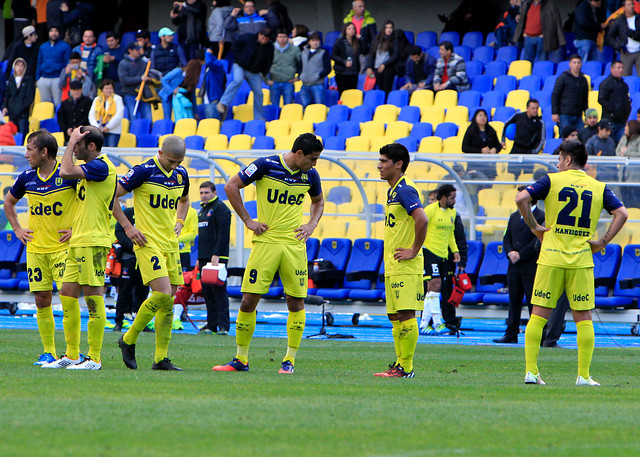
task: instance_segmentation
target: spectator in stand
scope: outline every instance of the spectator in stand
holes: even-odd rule
[[[76,127],[89,125],[89,114],[92,104],[92,100],[83,95],[83,87],[81,81],[72,81],[70,85],[70,97],[61,103],[57,113],[57,118],[58,124],[65,137],[65,144],[67,143],[72,132]]]
[[[590,88],[589,83],[581,71],[582,61],[579,55],[575,54],[569,58],[569,69],[563,72],[557,79],[553,90],[551,99],[552,109],[552,121],[558,124],[560,130],[569,125],[581,130],[584,126],[582,116],[584,112],[588,107],[588,95]]]
[[[191,105],[192,116],[196,106],[196,98],[195,93],[201,70],[201,62],[196,59],[191,59],[184,68],[179,67],[172,70],[162,77],[162,88],[159,93],[162,103],[165,119],[171,119],[172,108],[174,101],[174,96],[181,94],[188,99]],[[185,116],[174,113],[176,121]]]
[[[293,24],[288,14],[287,8],[282,4],[280,0],[267,0],[267,8],[259,11],[259,15],[265,18],[268,27],[274,31],[281,29],[286,30],[288,36],[290,34],[293,28]]]
[[[233,78],[226,88],[216,108],[222,121],[226,116],[227,111],[243,80],[247,80],[254,95],[254,119],[264,119],[263,110],[262,78],[268,74],[273,61],[274,49],[270,39],[271,30],[265,28],[256,34],[245,34],[238,36],[234,39],[232,49],[236,57],[236,62],[232,65]]]
[[[109,79],[114,82],[114,85],[116,92],[120,92],[120,84],[118,74],[118,66],[124,57],[125,50],[120,44],[120,39],[114,32],[107,32],[106,37],[107,48],[103,55],[103,81]]]
[[[598,133],[589,139],[585,146],[589,155],[598,156],[616,156],[616,144],[611,136],[612,132],[612,123],[607,119],[603,119],[598,125]],[[598,164],[597,167],[593,164],[589,168],[596,169],[596,173],[598,181],[606,182],[617,181],[619,173],[617,165],[610,165]]]
[[[343,21],[345,24],[352,23],[356,26],[356,38],[359,40],[361,49],[361,55],[360,66],[363,72],[367,67],[368,69],[366,60],[368,55],[371,51],[371,47],[373,40],[377,35],[377,29],[376,22],[369,11],[365,9],[365,2],[362,0],[354,0],[352,3],[352,9]]]
[[[482,108],[475,111],[471,123],[464,134],[462,145],[462,153],[487,154],[496,154],[502,150],[502,146],[495,130],[488,122],[487,112]],[[496,168],[494,164],[483,164],[475,162],[469,162],[468,168],[484,173],[488,179],[494,179],[496,175]]]
[[[179,45],[174,42],[174,32],[167,27],[162,27],[158,33],[160,45],[155,47],[152,52],[150,57],[151,61],[151,68],[160,71],[163,76],[173,69],[186,66],[187,60],[184,51]]]
[[[328,51],[322,48],[320,35],[316,32],[309,33],[309,46],[301,53],[301,70],[298,78],[302,81],[301,96],[302,105],[306,108],[310,104],[324,104],[325,98],[325,78],[331,71],[331,61]]]
[[[81,56],[81,62],[80,66],[85,72],[87,76],[83,82],[83,96],[92,97],[95,92],[95,87],[94,82],[95,78],[94,71],[96,67],[97,59],[98,55],[102,55],[104,51],[96,42],[96,38],[93,30],[85,30],[83,34],[82,43],[72,49]]]
[[[209,46],[212,50],[215,56],[225,57],[231,46],[232,36],[231,32],[227,35],[223,25],[226,18],[230,15],[234,8],[230,4],[230,0],[212,0],[213,7],[207,23],[208,36],[209,40]],[[221,53],[219,48],[223,49]]]
[[[36,18],[36,12],[32,6],[32,2],[29,0],[11,0],[11,9],[13,14],[14,34],[14,39],[16,39],[20,36],[20,32],[26,27],[30,25]],[[27,60],[27,67],[32,63]]]
[[[17,57],[13,63],[13,74],[8,78],[7,88],[2,106],[2,111],[5,118],[9,116],[10,120],[17,126],[19,132],[26,136],[29,130],[29,112],[35,96],[35,83],[33,79],[27,72],[27,64],[23,58]]]
[[[104,79],[100,85],[101,92],[93,101],[88,116],[90,125],[98,128],[102,132],[104,140],[104,146],[109,147],[117,147],[121,135],[122,127],[122,120],[125,115],[125,109],[123,100],[121,96],[115,93],[115,83],[109,79]]]
[[[433,89],[433,80],[435,73],[437,62],[429,53],[425,53],[419,46],[412,46],[406,65],[406,77],[407,83],[399,89],[409,91],[410,94],[417,90]]]
[[[63,13],[60,8],[61,4],[64,0],[48,0],[46,7],[46,20],[47,28],[49,29],[54,27],[58,29],[61,37],[65,37],[66,32],[66,28],[64,24]]]
[[[616,149],[616,156],[625,157],[630,157],[635,159],[640,158],[640,121],[632,120],[626,124],[624,134],[618,143]],[[622,187],[622,199],[626,202],[628,206],[635,207],[640,207],[640,188]],[[636,183],[640,183],[640,166],[632,165],[628,165],[622,169],[622,181]]]
[[[205,117],[210,118],[215,117],[216,110],[216,106],[225,90],[226,82],[226,74],[222,65],[218,60],[212,49],[207,49],[205,56],[205,68],[204,81],[201,87],[200,97],[202,98],[205,108]]]
[[[568,125],[564,127],[560,133],[560,137],[562,138],[562,142],[569,141],[579,141],[578,130],[573,126]],[[561,148],[562,143],[551,153],[558,156],[562,149]]]
[[[302,24],[296,24],[292,32],[290,41],[294,46],[298,46],[302,52],[306,46],[308,41],[309,28],[306,25]]]
[[[603,24],[606,18],[604,10],[601,8],[602,0],[582,0],[576,8],[574,16],[574,27],[575,37],[574,44],[577,49],[578,53],[583,61],[595,60],[597,56],[596,47],[596,40],[598,35],[603,28]]]
[[[22,39],[11,44],[6,53],[7,67],[5,71],[5,78],[8,79],[12,69],[14,61],[18,58],[22,58],[24,60],[27,67],[27,72],[35,82],[39,52],[38,37],[34,26],[29,25],[22,29]]]
[[[92,23],[96,12],[97,2],[88,0],[72,2],[63,1],[60,6],[63,16],[64,25],[67,27],[69,40],[72,47],[80,43],[84,40],[84,36],[83,32],[87,30],[92,30]]]
[[[59,31],[55,28],[51,28],[48,33],[49,41],[41,45],[39,49],[38,62],[38,66],[36,72],[36,80],[42,102],[52,102],[56,107],[60,105],[62,93],[58,85],[60,73],[64,68],[69,59],[71,49],[69,45],[59,39]]]
[[[586,124],[584,128],[580,130],[578,135],[579,141],[586,145],[587,142],[592,136],[597,134],[598,130],[598,112],[594,108],[590,108],[585,111],[585,118]]]
[[[519,20],[520,14],[521,0],[510,0],[510,6],[503,14],[501,22],[496,27],[494,31],[496,39],[496,41],[488,44],[493,47],[498,48],[505,46],[513,45],[513,37]]]
[[[625,0],[623,7],[625,12],[612,22],[606,35],[605,43],[621,54],[621,60],[623,64],[623,76],[631,76],[634,65],[638,74],[640,74],[640,16],[635,13],[635,0]]]
[[[520,17],[513,38],[513,42],[518,43],[524,36],[524,50],[522,58],[533,63],[536,60],[547,60],[548,53],[555,51],[566,44],[560,12],[556,3],[554,0],[525,0],[522,4],[520,10]]]
[[[284,29],[280,29],[277,33],[276,41],[274,44],[274,56],[267,83],[270,87],[271,97],[271,103],[279,108],[281,97],[285,105],[293,102],[294,94],[294,83],[296,80],[296,74],[300,73],[301,67],[301,53],[299,48],[289,43],[288,32]]]
[[[69,93],[70,83],[73,81],[79,81],[84,85],[85,78],[88,78],[85,71],[80,67],[81,57],[77,52],[72,51],[69,56],[69,63],[61,70],[58,82],[58,86],[61,92],[61,96],[63,101],[70,97]]]
[[[144,52],[144,57],[150,59],[153,51],[156,46],[152,44],[150,39],[151,35],[148,29],[141,29],[136,32],[136,40],[142,48]]]
[[[245,0],[242,10],[239,8],[234,8],[230,14],[225,20],[223,26],[226,31],[236,33],[237,36],[249,33],[257,33],[264,29],[267,25],[266,19],[259,15],[256,11],[255,0]]]
[[[510,124],[515,124],[515,133],[512,148],[509,154],[537,154],[544,148],[545,134],[544,123],[539,115],[539,102],[535,99],[530,99],[527,103],[525,112],[515,114],[504,126],[502,141],[503,148],[506,148],[505,139],[507,128]],[[533,165],[522,166],[521,164],[510,163],[508,169],[510,173],[514,173],[517,177],[521,171],[528,173],[533,170]]]
[[[334,62],[335,79],[340,95],[344,90],[351,89],[356,89],[358,82],[358,75],[360,72],[360,42],[356,36],[356,29],[353,23],[344,24],[341,35],[332,48],[332,53],[331,57]]]
[[[368,59],[366,72],[368,77],[375,76],[378,88],[388,94],[393,88],[393,82],[396,75],[396,70],[399,54],[398,41],[394,32],[394,24],[392,20],[387,20],[384,25],[384,29],[375,37],[370,48]]]
[[[145,75],[146,68],[148,59],[142,56],[143,52],[138,43],[135,41],[128,44],[127,49],[128,53],[120,63],[118,67],[118,74],[122,86],[121,93],[127,110],[127,114],[129,121],[134,118],[133,114],[136,103],[136,97],[140,86],[143,81],[149,80],[149,76]],[[140,118],[152,119],[151,106],[146,102],[140,100],[138,108],[135,117]]]
[[[466,71],[466,65],[464,59],[454,52],[453,44],[449,41],[443,41],[439,47],[440,58],[438,59],[433,80],[433,85],[434,91],[447,90],[445,89],[455,90],[459,92],[465,91],[470,89],[470,83]]]
[[[198,50],[207,43],[206,27],[205,23],[207,12],[207,6],[200,0],[187,0],[184,2],[174,2],[170,16],[173,24],[178,26],[178,36],[180,45],[184,48],[187,59],[194,59]]]
[[[624,127],[631,112],[631,101],[629,97],[629,87],[622,77],[624,70],[623,63],[615,59],[611,64],[610,69],[610,75],[599,85],[598,101],[602,107],[602,119],[608,119],[612,124],[614,141],[618,142],[624,133]]]

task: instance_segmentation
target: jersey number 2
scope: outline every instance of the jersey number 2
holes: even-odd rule
[[[577,221],[577,227],[589,229],[591,225],[590,215],[592,203],[592,192],[588,190],[582,191],[579,196],[576,190],[570,187],[564,187],[558,194],[559,201],[567,201],[567,202],[563,209],[558,213],[557,220],[557,224],[574,227],[576,226],[576,218],[570,215],[578,205],[578,200],[582,200],[582,205],[581,214]]]

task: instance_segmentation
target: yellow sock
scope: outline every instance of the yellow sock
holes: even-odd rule
[[[66,356],[74,360],[78,358],[80,351],[81,319],[78,299],[73,297],[60,295],[61,302],[63,310],[63,323],[66,345]]]
[[[306,313],[304,309],[297,312],[289,312],[287,322],[287,337],[288,335],[287,352],[283,360],[284,361],[289,361],[293,364],[295,364],[295,357],[301,342],[306,322]]]
[[[401,364],[401,347],[399,337],[401,329],[401,324],[399,320],[391,320],[392,328],[392,334],[394,342],[395,349],[396,355],[396,364]]]
[[[548,320],[540,316],[533,314],[530,318],[525,331],[525,351],[526,371],[534,374],[535,375],[539,374],[537,363],[542,335],[543,329]]]
[[[577,331],[578,361],[578,375],[582,376],[585,380],[590,377],[590,365],[594,349],[595,340],[593,324],[591,320],[584,320],[576,323]]]
[[[155,325],[156,340],[155,359],[155,363],[159,362],[168,356],[168,348],[171,337],[173,318],[173,306],[174,300],[172,296],[167,294],[161,294],[165,300],[163,306],[160,307],[156,314]]]
[[[401,350],[401,365],[407,374],[413,371],[413,363],[414,355],[417,344],[419,333],[417,319],[413,318],[400,323],[399,341]]]
[[[240,360],[243,364],[248,364],[248,356],[249,346],[255,329],[257,312],[248,313],[239,311],[236,321],[236,335],[237,351],[236,358]]]
[[[93,296],[86,296],[85,299],[89,313],[88,331],[87,332],[89,348],[87,355],[93,360],[97,362],[101,361],[101,352],[106,321],[106,313],[104,301],[104,297],[100,295],[95,295]]]
[[[162,296],[167,296],[167,294],[162,294],[158,292],[152,292],[150,296],[142,303],[132,324],[128,331],[127,331],[123,337],[124,342],[130,345],[136,343],[139,335],[153,318],[164,302]]]
[[[51,353],[53,357],[57,359],[55,344],[55,323],[52,308],[50,305],[45,308],[37,308],[37,323],[40,336],[44,349],[44,353]]]

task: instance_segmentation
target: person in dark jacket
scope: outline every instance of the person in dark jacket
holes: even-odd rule
[[[293,24],[288,14],[288,9],[282,4],[280,0],[267,0],[267,8],[259,11],[259,15],[266,19],[267,25],[272,31],[276,31],[280,29],[285,29],[289,35],[293,29]],[[275,39],[274,35],[271,39]]]
[[[207,7],[201,0],[187,0],[184,2],[174,2],[170,15],[172,23],[178,26],[178,35],[179,41],[185,51],[187,60],[195,59],[197,50],[208,42],[206,25]]]
[[[613,139],[617,143],[624,133],[624,128],[631,111],[631,101],[629,97],[629,87],[622,77],[624,71],[622,61],[614,60],[610,66],[611,74],[599,85],[598,101],[602,107],[602,119],[607,119],[612,123],[613,131]]]
[[[215,265],[228,264],[230,237],[231,213],[227,206],[218,199],[215,185],[210,180],[200,184],[201,209],[198,216],[198,262],[200,269],[208,263]],[[229,302],[225,281],[224,285],[218,286],[202,283],[202,292],[207,308],[207,323],[205,327],[212,332],[227,335],[230,327],[229,308]]]
[[[536,247],[537,238],[532,232],[521,216],[519,210],[511,214],[503,240],[503,248],[509,260],[507,275],[507,281],[509,292],[509,312],[507,322],[507,328],[504,336],[492,341],[502,344],[518,344],[518,338],[523,299],[525,297],[531,315],[532,308],[531,301],[539,251]],[[533,214],[538,224],[543,225],[545,217],[544,212],[535,206],[535,202],[531,202]],[[524,190],[527,186],[519,186],[518,191]]]
[[[125,105],[127,109],[127,115],[129,120],[133,120],[133,113],[136,103],[136,98],[141,82],[150,80],[149,76],[145,76],[145,72],[148,60],[142,56],[143,52],[141,47],[135,40],[127,45],[127,53],[118,66],[118,74],[121,85],[121,93]],[[136,114],[136,118],[152,119],[151,107],[149,103],[140,100]]]
[[[417,90],[421,90],[426,89],[433,90],[433,80],[437,62],[429,53],[425,53],[419,46],[413,46],[410,51],[409,57],[406,63],[406,84],[399,89],[409,91],[410,94]]]
[[[61,103],[57,113],[57,120],[61,130],[64,134],[65,138],[65,143],[69,141],[70,135],[74,128],[85,125],[89,125],[89,118],[88,118],[93,100],[83,95],[82,90],[82,83],[78,80],[70,82],[70,97]]]
[[[576,8],[574,16],[574,28],[575,36],[574,43],[580,56],[583,61],[595,60],[597,56],[596,47],[596,40],[604,22],[606,13],[602,7],[601,9],[602,4],[601,0],[583,0]]]
[[[184,52],[180,46],[174,42],[174,33],[169,27],[164,27],[159,30],[158,35],[160,42],[160,44],[153,49],[150,56],[151,62],[151,68],[156,69],[161,72],[163,76],[175,68],[186,66],[187,60]]]
[[[488,122],[488,117],[486,111],[481,108],[475,112],[471,122],[465,133],[462,144],[462,152],[466,153],[481,154],[498,154],[503,148],[495,130]],[[494,164],[490,163],[470,162],[468,166],[469,171],[473,170],[484,173],[488,179],[494,179],[496,175],[496,168]]]
[[[118,259],[121,263],[121,275],[118,281],[118,296],[116,302],[116,311],[114,332],[122,331],[125,314],[135,314],[148,295],[149,291],[149,287],[144,285],[137,263],[133,246],[133,242],[127,237],[121,223],[116,223],[115,232],[118,244],[120,248],[116,250]],[[132,225],[135,225],[135,216],[133,207],[123,209],[124,214]]]
[[[585,146],[587,142],[592,136],[597,134],[598,117],[598,113],[596,109],[592,108],[588,108],[585,112],[585,118],[586,124],[584,128],[580,130],[578,134],[578,138]]]
[[[375,75],[376,81],[378,88],[388,94],[393,88],[394,77],[396,76],[396,68],[399,56],[398,42],[393,21],[387,20],[382,31],[377,35],[373,41],[369,54],[366,73],[368,77]]]
[[[227,80],[225,71],[222,65],[216,57],[212,49],[208,48],[205,54],[205,70],[204,79],[199,95],[203,100],[205,107],[205,116],[208,118],[214,118],[216,111],[216,106],[221,97],[224,92]]]
[[[264,28],[269,26],[266,19],[256,12],[255,0],[248,0],[244,2],[242,9],[238,8],[234,8],[229,15],[224,19],[223,28],[228,32],[234,33],[237,35],[242,35],[248,33],[257,33]]]
[[[9,77],[4,100],[2,106],[3,116],[9,116],[12,122],[18,127],[18,131],[24,135],[28,134],[29,126],[29,111],[35,96],[35,83],[33,79],[27,72],[27,65],[24,59],[18,57],[13,63],[13,74]]]
[[[638,73],[640,74],[640,16],[635,13],[635,0],[625,0],[623,7],[624,13],[612,22],[606,35],[605,40],[605,44],[611,47],[617,52],[621,52],[621,59],[624,69],[623,76],[631,76],[633,66],[635,66]],[[630,21],[632,26],[628,27]]]
[[[509,154],[536,154],[540,152],[544,146],[545,134],[544,123],[538,113],[539,109],[539,102],[535,99],[530,99],[527,103],[525,112],[515,114],[504,126],[502,141],[503,148],[506,147],[505,140],[505,136],[509,125],[515,124],[515,132],[512,149]],[[509,163],[508,169],[509,173],[513,173],[517,176],[522,172],[529,173],[533,171],[533,165],[522,165],[515,163]]]
[[[301,53],[301,70],[298,78],[302,81],[301,94],[301,101],[304,108],[311,104],[324,104],[325,96],[325,77],[331,72],[331,62],[329,52],[321,47],[321,40],[320,35],[316,32],[311,32],[308,38],[309,46]]]
[[[18,58],[22,58],[25,62],[28,73],[35,82],[36,78],[39,50],[38,37],[35,27],[29,25],[22,29],[22,39],[14,42],[9,46],[5,55],[5,59],[8,63],[5,72],[5,77],[8,81],[11,72],[13,63]]]
[[[336,83],[340,94],[345,90],[357,88],[358,78],[360,71],[360,63],[361,47],[360,42],[356,36],[356,27],[352,22],[344,25],[341,35],[332,48],[332,53],[331,57],[334,62],[334,67]]]
[[[569,58],[569,70],[564,71],[557,79],[553,90],[551,99],[552,109],[552,121],[558,124],[560,130],[569,125],[573,126],[578,130],[582,129],[584,125],[582,117],[584,112],[588,107],[588,94],[590,90],[589,83],[581,71],[582,61],[579,55],[575,54]]]
[[[118,66],[124,57],[125,53],[125,49],[121,45],[119,36],[112,32],[107,32],[106,39],[107,47],[103,55],[103,80],[108,79],[114,81],[116,91],[119,95],[121,86],[118,75]]]
[[[513,38],[513,42],[517,44],[523,37],[524,41],[524,47],[522,59],[533,62],[536,60],[546,60],[548,53],[555,51],[566,44],[566,39],[564,34],[560,11],[555,0],[526,0],[522,2],[520,10],[520,17]]]

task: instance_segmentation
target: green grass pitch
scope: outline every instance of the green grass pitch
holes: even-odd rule
[[[286,345],[283,339],[253,339],[250,373],[213,373],[210,366],[228,361],[234,353],[234,338],[209,335],[174,335],[169,355],[185,372],[151,372],[153,334],[142,334],[137,348],[139,369],[134,372],[123,367],[116,341],[119,334],[105,333],[102,372],[47,371],[31,365],[41,348],[36,331],[1,330],[0,341],[0,457],[89,456],[93,457],[140,456],[279,456],[407,456],[457,455],[472,456],[631,456],[640,452],[640,378],[638,374],[638,349],[596,349],[591,372],[602,388],[576,388],[576,351],[564,349],[542,349],[540,367],[547,387],[525,386],[523,348],[481,347],[419,344],[417,352],[415,379],[384,379],[372,377],[393,359],[392,344],[321,340],[303,341],[293,376],[276,374]],[[63,347],[63,334],[56,332],[58,347]],[[81,348],[86,351],[86,333]]]

